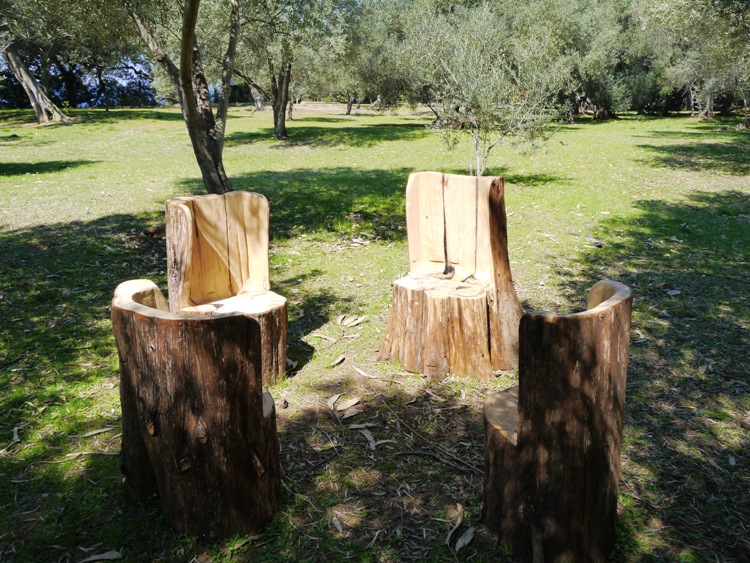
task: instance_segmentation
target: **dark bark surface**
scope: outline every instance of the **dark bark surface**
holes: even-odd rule
[[[256,321],[244,315],[184,318],[146,305],[158,291],[155,286],[143,290],[145,279],[120,285],[112,306],[112,321],[121,365],[121,392],[123,427],[121,462],[127,490],[131,497],[138,501],[158,490],[164,516],[175,530],[190,534],[214,533],[224,535],[256,530],[270,521],[278,507],[280,492],[279,450],[273,401],[262,389],[260,327]],[[141,284],[137,292],[128,291],[128,284]]]
[[[526,560],[604,561],[614,547],[620,460],[632,297],[629,288],[606,280],[594,286],[589,299],[589,310],[578,314],[526,313],[521,320],[517,404],[513,404],[515,390],[508,390],[489,399],[485,405],[485,483],[484,518],[490,530],[513,548],[515,555]]]

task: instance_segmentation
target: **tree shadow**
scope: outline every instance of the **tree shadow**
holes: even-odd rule
[[[651,137],[683,140],[685,137],[689,137],[689,142],[663,145],[640,144],[639,147],[652,153],[651,158],[644,161],[653,167],[664,167],[694,171],[708,171],[740,176],[750,175],[750,134],[728,125],[706,124],[693,124],[689,132],[653,132]]]
[[[273,149],[282,150],[303,146],[314,148],[329,148],[343,146],[361,148],[368,148],[384,142],[400,140],[414,140],[423,138],[431,133],[423,124],[365,124],[349,127],[304,126],[295,123],[292,127],[291,123],[288,128],[289,138],[283,141],[278,141],[273,145]],[[225,139],[225,143],[228,147],[254,143],[263,140],[273,140],[274,134],[272,127],[250,132],[236,132],[228,134]],[[304,119],[299,119],[299,123],[312,120]]]
[[[70,161],[56,161],[34,162],[0,162],[0,175],[5,176],[13,176],[29,174],[38,174],[53,173],[68,169],[97,163],[99,161],[87,160],[74,160]]]
[[[683,202],[642,201],[638,218],[605,220],[596,235],[605,245],[587,250],[579,258],[579,272],[573,280],[570,271],[560,271],[561,276],[570,280],[563,290],[572,303],[581,302],[594,281],[607,277],[628,284],[635,294],[627,396],[622,473],[620,493],[624,511],[620,519],[617,559],[647,558],[668,559],[717,557],[726,560],[748,560],[750,547],[742,524],[750,519],[750,501],[746,494],[750,464],[750,423],[747,419],[750,363],[747,352],[750,341],[750,211],[750,195],[737,191],[695,193]]]
[[[405,190],[410,169],[386,170],[361,170],[349,167],[338,167],[321,169],[298,168],[293,170],[275,171],[260,171],[232,178],[234,188],[261,193],[268,198],[271,211],[271,235],[274,240],[283,240],[296,237],[301,234],[321,231],[345,233],[351,235],[351,226],[356,224],[358,233],[367,233],[384,240],[403,240],[405,236]],[[187,180],[182,183],[182,190],[196,194],[204,193],[203,183],[193,180]]]
[[[90,222],[73,222],[0,232],[0,314],[5,319],[0,328],[0,472],[13,486],[0,488],[4,534],[0,540],[0,560],[67,560],[76,557],[77,546],[85,547],[103,543],[115,549],[136,538],[161,543],[165,534],[161,516],[152,508],[139,514],[137,527],[125,502],[117,465],[119,414],[116,371],[117,362],[108,309],[115,286],[124,280],[147,276],[165,286],[165,241],[151,236],[153,226],[163,221],[160,214],[114,215]],[[85,438],[86,433],[104,428],[110,429]],[[19,441],[7,441],[15,432]],[[65,548],[56,547],[64,538]]]

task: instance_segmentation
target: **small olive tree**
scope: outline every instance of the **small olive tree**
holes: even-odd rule
[[[467,133],[471,136],[473,157],[468,172],[481,176],[484,172],[490,152],[500,143],[511,138],[522,141],[536,141],[546,134],[550,122],[558,113],[555,103],[556,96],[565,81],[566,69],[563,58],[559,56],[553,31],[542,25],[529,26],[529,19],[523,17],[525,8],[522,2],[513,1],[504,4],[486,2],[474,6],[425,9],[425,2],[419,2],[419,11],[411,16],[402,50],[402,57],[411,67],[412,83],[421,92],[427,91],[431,107],[436,115],[435,125],[441,129],[450,143],[455,143],[459,134]]]

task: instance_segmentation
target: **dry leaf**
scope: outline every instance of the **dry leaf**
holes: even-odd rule
[[[377,377],[370,375],[359,368],[355,366],[354,367],[353,369],[358,373],[364,377],[372,379],[377,379]]]
[[[342,323],[346,317],[346,315],[345,315],[341,314],[343,315],[338,315],[336,318],[336,323],[338,324],[342,324]]]
[[[344,355],[340,355],[330,366],[330,367],[334,367],[344,362],[346,358],[346,356]]]
[[[344,393],[339,393],[329,398],[327,402],[327,406],[332,410],[334,409],[334,406],[336,402]]]
[[[365,423],[361,424],[353,424],[349,425],[348,429],[358,429],[356,430],[373,427],[376,425],[373,423]]]
[[[371,541],[368,543],[367,547],[368,549],[373,546],[378,537],[379,533],[380,535],[381,530],[378,529],[375,534]]]
[[[370,449],[374,451],[376,448],[376,444],[374,438],[372,434],[369,430],[365,429],[360,429],[359,432],[363,434],[366,438],[368,442],[369,446]]]
[[[447,400],[443,398],[430,391],[429,389],[425,389],[425,392],[433,398],[439,402],[444,402]]]
[[[729,458],[729,464],[730,466],[734,466],[736,465],[736,461],[735,457],[730,455]]]
[[[291,359],[287,357],[286,359],[286,363],[288,368],[294,369],[297,367],[298,363],[298,362]]]
[[[351,408],[350,408],[343,414],[342,419],[343,420],[347,419],[363,412],[361,409]]]
[[[456,553],[461,549],[467,545],[473,540],[475,528],[470,526],[458,540],[456,543],[455,550]]]
[[[368,318],[366,316],[362,316],[358,317],[355,316],[350,319],[346,320],[341,324],[343,324],[348,327],[353,327],[358,325]]]
[[[117,560],[122,559],[122,555],[118,552],[114,550],[113,550],[100,554],[96,554],[89,557],[80,561],[79,563],[86,563],[98,561],[106,561]]]
[[[117,427],[104,427],[99,429],[91,431],[80,436],[76,435],[69,435],[68,438],[86,438],[103,433],[108,432],[115,429]]]
[[[380,440],[374,443],[376,447],[383,444],[390,443],[396,443],[396,440],[392,439],[383,439],[385,440]]]
[[[681,290],[675,289],[670,290],[666,291],[667,295],[672,296],[676,296],[681,294]]]
[[[332,517],[332,522],[335,527],[339,533],[339,534],[343,534],[343,529],[341,524],[337,517]]]
[[[341,411],[345,411],[352,407],[360,402],[360,398],[355,397],[342,402],[336,406],[336,410]]]
[[[316,333],[311,335],[313,337],[317,337],[333,343],[337,342],[338,340],[339,339],[335,338],[325,335]]]
[[[457,518],[456,522],[449,532],[446,538],[445,544],[450,546],[450,541],[453,534],[458,528],[461,524],[463,520],[463,507],[461,503],[457,503]]]

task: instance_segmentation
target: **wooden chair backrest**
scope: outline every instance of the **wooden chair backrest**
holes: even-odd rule
[[[443,273],[449,265],[455,272],[453,279],[464,280],[471,277],[494,284],[493,260],[490,239],[490,187],[497,181],[502,187],[503,179],[498,177],[473,177],[431,172],[410,174],[406,190],[406,215],[410,268],[410,273],[425,274]]]
[[[270,290],[268,258],[269,228],[269,207],[266,198],[259,194],[242,191],[234,191],[221,195],[204,195],[173,198],[166,202],[168,271],[170,303],[173,311],[226,298],[242,293],[260,293]]]

